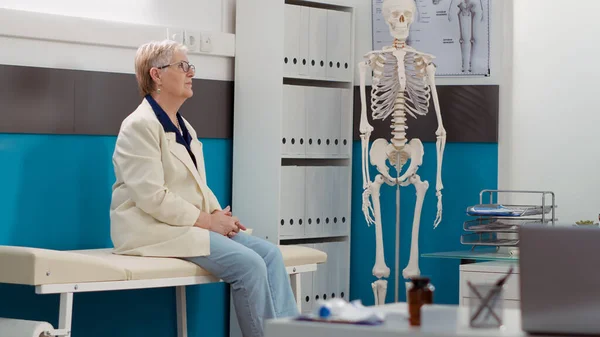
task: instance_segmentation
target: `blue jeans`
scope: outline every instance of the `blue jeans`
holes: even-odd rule
[[[263,336],[263,322],[267,319],[299,315],[290,283],[279,248],[268,241],[240,232],[232,238],[210,231],[210,255],[198,257],[184,258],[203,268],[231,285],[233,300],[238,320],[243,336],[248,337],[258,337]]]

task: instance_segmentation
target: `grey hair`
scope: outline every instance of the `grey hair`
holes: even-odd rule
[[[160,41],[152,41],[144,44],[138,48],[135,57],[135,71],[139,89],[142,96],[149,94],[155,90],[155,85],[150,73],[150,69],[153,67],[160,67],[170,63],[175,52],[179,51],[184,53],[188,53],[188,48],[184,45],[178,42],[171,40],[164,40]]]

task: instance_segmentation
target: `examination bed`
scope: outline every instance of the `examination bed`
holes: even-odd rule
[[[176,287],[177,328],[179,337],[187,337],[186,307],[185,286],[216,282],[221,282],[205,270],[190,262],[175,258],[166,258],[127,256],[113,254],[111,249],[97,249],[64,251],[16,246],[0,246],[0,283],[29,285],[34,286],[36,294],[60,294],[59,323],[57,329],[45,322],[33,322],[0,318],[0,336],[3,328],[9,330],[18,326],[30,326],[46,336],[71,336],[71,328],[73,301],[73,294],[80,292],[88,292],[167,287]],[[326,262],[327,256],[324,252],[308,247],[292,245],[280,245],[280,247],[299,309],[301,304],[300,286],[300,274],[317,270],[317,264]]]

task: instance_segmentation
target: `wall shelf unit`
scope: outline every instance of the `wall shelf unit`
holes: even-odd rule
[[[253,234],[277,244],[301,244],[325,251],[328,255],[328,261],[311,274],[302,277],[303,311],[309,311],[318,299],[336,297],[348,298],[349,276],[350,222],[354,69],[354,8],[329,2],[311,1],[238,0],[236,10],[236,42],[232,190],[232,210],[253,230]]]

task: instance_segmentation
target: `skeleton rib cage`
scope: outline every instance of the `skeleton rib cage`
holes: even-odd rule
[[[399,101],[400,84],[398,77],[398,63],[395,56],[390,52],[382,52],[369,55],[371,67],[373,71],[373,83],[371,91],[371,106],[373,119],[380,119],[384,120],[394,112],[394,108],[398,106],[402,106]],[[431,96],[431,89],[426,82],[425,71],[426,65],[422,56],[417,53],[409,52],[405,55],[406,87],[402,97],[406,103],[403,105],[406,110],[413,118],[417,118],[417,115],[427,115],[429,108],[429,104]]]

